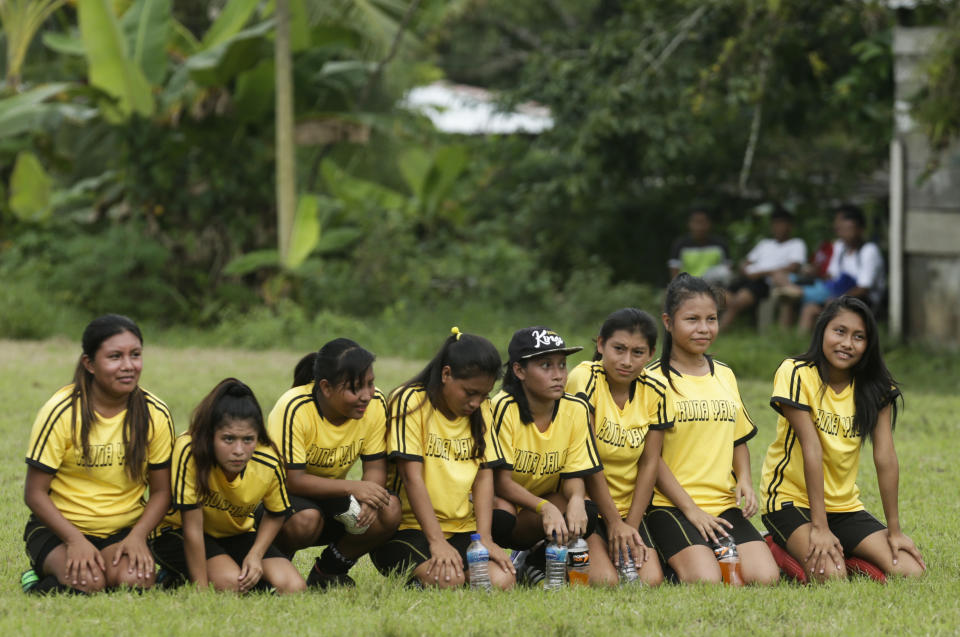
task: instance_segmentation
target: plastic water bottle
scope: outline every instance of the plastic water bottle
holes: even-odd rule
[[[566,586],[566,573],[567,557],[568,551],[566,546],[558,543],[555,538],[546,546],[545,553],[545,566],[544,589],[548,591],[554,590],[558,590]]]
[[[466,554],[467,559],[470,585],[471,589],[491,590],[492,586],[489,575],[488,564],[489,566],[489,550],[482,544],[480,534],[475,533],[471,535],[471,541]]]
[[[581,537],[578,537],[570,542],[568,549],[568,578],[571,585],[588,585],[590,564],[589,549],[586,540]]]
[[[620,585],[626,585],[636,583],[642,583],[638,575],[634,559],[629,548],[627,548],[626,553],[620,553],[620,557],[618,567]]]
[[[744,585],[741,570],[739,555],[736,544],[732,538],[728,536],[721,536],[716,544],[713,545],[715,555],[718,561],[721,570],[723,581],[727,584],[733,586],[740,586]]]

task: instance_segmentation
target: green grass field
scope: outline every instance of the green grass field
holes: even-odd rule
[[[74,341],[54,340],[39,342],[0,341],[0,433],[4,440],[0,468],[0,622],[4,634],[202,634],[294,633],[344,635],[528,634],[533,635],[653,634],[788,634],[811,635],[885,634],[960,634],[960,529],[960,466],[954,461],[960,439],[960,396],[956,391],[955,362],[892,356],[891,368],[904,385],[907,402],[896,436],[901,468],[900,509],[903,528],[921,547],[930,572],[918,581],[891,581],[886,587],[863,579],[808,588],[785,584],[765,589],[666,585],[658,589],[568,590],[548,595],[538,590],[519,589],[507,593],[475,594],[468,590],[416,592],[379,576],[365,557],[353,572],[358,588],[286,599],[259,594],[241,597],[182,589],[174,592],[116,593],[91,597],[34,598],[20,593],[19,575],[27,566],[21,536],[28,513],[22,499],[25,447],[35,412],[53,391],[69,381],[79,348]],[[221,378],[234,374],[252,386],[266,412],[289,385],[298,352],[161,347],[147,344],[142,384],[165,400],[173,411],[178,432],[185,429],[191,408]],[[776,422],[767,404],[771,378],[741,379],[741,393],[760,431],[750,445],[755,483]],[[381,358],[376,365],[379,386],[386,391],[416,371],[424,361]],[[869,446],[863,455],[860,483],[867,508],[882,516]],[[315,552],[298,553],[297,564],[304,573]]]

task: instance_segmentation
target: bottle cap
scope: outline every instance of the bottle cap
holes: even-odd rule
[[[482,536],[478,533],[472,533],[470,537],[471,541],[480,541]]]

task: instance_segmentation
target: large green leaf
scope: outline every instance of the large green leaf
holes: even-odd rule
[[[52,186],[52,180],[47,174],[38,158],[31,151],[21,151],[17,156],[10,182],[9,208],[22,220],[36,222],[44,220],[49,216]]]
[[[235,34],[213,47],[203,50],[189,58],[186,63],[192,79],[199,84],[207,86],[224,85],[240,73],[253,67],[264,57],[268,47],[266,35],[273,27],[273,20],[269,20]]]
[[[277,267],[279,263],[279,255],[277,250],[273,249],[254,251],[240,256],[230,261],[223,269],[224,274],[231,275],[242,276],[266,267]]]
[[[43,44],[52,50],[63,55],[78,56],[83,56],[85,52],[83,42],[78,33],[74,31],[67,33],[63,33],[50,31],[43,34],[42,39]]]
[[[77,104],[58,102],[47,102],[46,100],[76,87],[76,85],[65,83],[54,83],[40,86],[0,101],[0,138],[12,136],[35,130],[55,130],[63,118],[80,123],[98,115],[96,109]]]
[[[289,269],[296,269],[306,259],[316,246],[320,237],[321,224],[318,213],[318,197],[310,194],[303,194],[300,198],[294,219],[288,252],[287,251],[285,266]]]
[[[237,79],[237,85],[234,97],[234,112],[240,120],[250,122],[259,122],[274,107],[274,83],[275,75],[273,59],[264,59],[256,67],[240,74]]]
[[[462,145],[447,145],[439,148],[434,155],[432,167],[426,187],[424,197],[427,210],[432,213],[441,213],[441,203],[448,198],[454,185],[467,166],[469,159],[468,150]]]
[[[123,16],[121,22],[131,60],[135,64],[142,70],[147,80],[153,85],[161,85],[166,74],[167,62],[166,46],[171,32],[171,4],[169,0],[137,0]]]
[[[215,21],[204,35],[201,44],[201,49],[209,49],[225,42],[240,32],[251,18],[260,0],[230,0],[220,13]]]
[[[408,201],[404,195],[384,186],[362,179],[354,177],[345,172],[331,160],[325,159],[321,164],[321,172],[328,188],[332,194],[352,208],[361,210],[371,205],[375,205],[387,210],[406,210]]]
[[[101,107],[106,118],[114,122],[126,121],[132,113],[137,113],[147,117],[153,114],[154,104],[150,85],[140,68],[129,59],[119,25],[107,0],[77,0],[80,30],[86,52],[89,79],[91,84],[114,99],[110,102],[104,102]]]

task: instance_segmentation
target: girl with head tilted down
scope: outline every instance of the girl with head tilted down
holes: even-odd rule
[[[492,433],[489,395],[501,371],[501,359],[495,347],[486,338],[464,333],[454,328],[434,357],[421,372],[394,392],[389,402],[388,449],[393,466],[389,484],[401,494],[402,518],[398,530],[388,542],[370,553],[374,564],[383,574],[399,571],[408,575],[412,584],[445,588],[460,586],[469,581],[471,574],[464,567],[471,534],[478,533],[490,556],[489,575],[493,588],[510,589],[514,583],[514,569],[508,556],[491,538],[491,523],[494,494],[493,469],[504,462]]]
[[[392,535],[400,522],[400,500],[386,489],[386,400],[374,383],[374,355],[350,339],[336,338],[302,359],[295,370],[293,387],[278,400],[268,419],[271,436],[278,441],[286,464],[287,478],[294,513],[284,524],[278,537],[278,546],[289,555],[310,546],[326,546],[321,556],[316,559],[307,579],[308,586],[324,589],[331,586],[354,586],[348,572],[358,559]],[[348,480],[347,474],[358,458],[361,462],[362,474],[359,480]]]
[[[24,589],[37,593],[65,588],[89,593],[122,585],[149,589],[155,581],[154,561],[147,544],[147,537],[164,515],[170,500],[170,460],[174,426],[166,405],[139,385],[143,345],[140,329],[129,318],[111,314],[94,319],[83,331],[81,355],[71,384],[57,391],[40,411],[33,425],[26,457],[28,464],[24,493],[31,515],[23,535],[32,568],[23,578]]]

